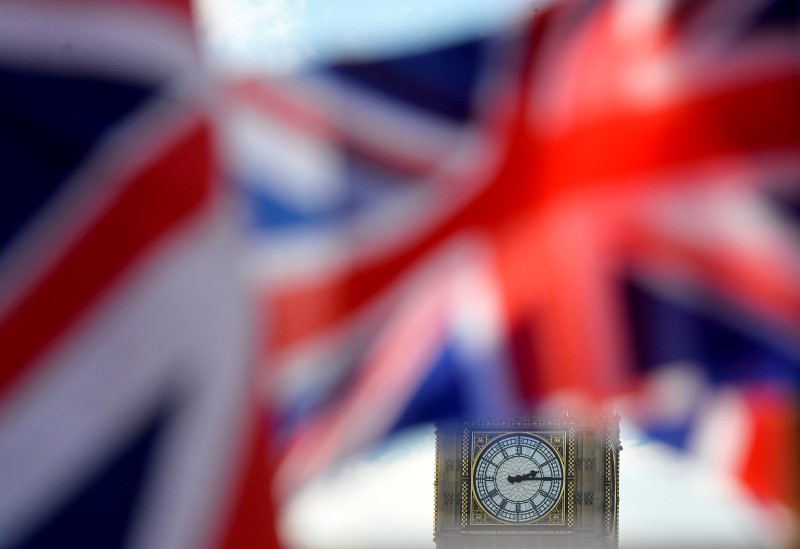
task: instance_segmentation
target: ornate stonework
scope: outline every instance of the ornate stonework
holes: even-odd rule
[[[564,410],[557,412],[528,414],[508,419],[474,419],[455,424],[437,425],[436,436],[434,539],[438,548],[513,548],[529,546],[534,535],[537,547],[558,548],[616,547],[618,543],[619,471],[619,417],[610,412],[588,417]]]

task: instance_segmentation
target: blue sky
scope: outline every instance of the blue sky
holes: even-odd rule
[[[394,51],[422,49],[436,43],[491,30],[509,21],[521,18],[541,2],[537,0],[420,0],[394,1],[352,0],[197,0],[203,28],[208,41],[212,58],[227,67],[246,65],[249,69],[283,71],[310,62],[317,62],[339,56],[358,57],[386,54]]]

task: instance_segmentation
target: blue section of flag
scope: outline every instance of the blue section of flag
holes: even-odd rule
[[[341,64],[329,69],[333,74],[369,89],[372,93],[379,93],[418,109],[423,109],[433,115],[457,121],[465,121],[471,118],[473,110],[474,91],[478,81],[485,45],[483,41],[472,41],[424,53],[364,64]]]
[[[767,193],[766,196],[770,207],[780,214],[782,221],[797,225],[794,230],[800,230],[800,182],[794,182],[786,186],[795,190],[793,196],[785,192],[775,192]]]
[[[468,412],[469,404],[469,396],[465,384],[471,381],[465,378],[460,362],[464,360],[455,345],[451,343],[444,346],[417,391],[409,401],[404,411],[398,419],[391,431],[396,431],[422,423],[452,419],[463,417]]]
[[[274,230],[283,230],[291,228],[319,228],[342,218],[344,213],[341,207],[333,206],[308,210],[299,207],[261,188],[247,179],[242,179],[239,188],[243,197],[246,219],[246,226],[251,230],[256,232]]]
[[[136,515],[146,481],[163,433],[174,415],[174,410],[162,405],[152,412],[150,416],[108,460],[100,466],[89,480],[82,484],[80,488],[25,539],[13,546],[17,549],[47,549],[56,547],[90,549],[123,547]]]
[[[748,38],[747,34],[753,34],[764,32],[787,31],[792,32],[792,29],[796,29],[796,23],[800,18],[800,4],[795,0],[774,0],[770,2],[762,2],[756,11],[754,15],[747,19],[740,30],[741,34],[734,37],[738,43],[744,42]]]
[[[379,204],[387,204],[408,188],[409,183],[390,170],[355,157],[344,158],[342,171],[330,174],[332,179],[338,178],[338,182],[332,183],[342,191],[338,195],[334,194],[327,203],[298,204],[289,199],[268,190],[269,185],[265,185],[263,179],[278,176],[270,174],[260,174],[246,175],[239,178],[237,186],[241,193],[246,215],[246,225],[249,230],[256,232],[279,231],[297,229],[324,229],[346,221],[361,212],[368,211]]]
[[[105,79],[100,77],[45,73],[3,66],[0,70],[0,160],[4,168],[4,182],[0,187],[0,250],[9,244],[27,222],[41,210],[110,129],[123,117],[137,108],[156,91],[144,85]]]
[[[778,207],[782,208],[786,215],[791,218],[792,221],[800,226],[800,196],[796,200],[786,200]],[[800,184],[797,185],[800,187]]]
[[[637,362],[645,370],[680,361],[689,361],[700,364],[709,381],[716,384],[771,381],[800,383],[800,361],[796,341],[776,331],[759,326],[756,319],[736,318],[730,321],[713,312],[713,305],[698,302],[688,305],[658,296],[630,282],[627,286],[627,296]]]
[[[647,435],[654,439],[679,449],[686,449],[691,435],[695,426],[695,417],[676,423],[653,424],[645,425]]]

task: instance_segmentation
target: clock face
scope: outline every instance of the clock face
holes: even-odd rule
[[[478,501],[487,513],[504,522],[521,523],[535,521],[550,511],[560,498],[564,484],[562,463],[552,446],[543,439],[528,433],[512,433],[498,438],[488,443],[478,456],[474,466],[473,488]]]

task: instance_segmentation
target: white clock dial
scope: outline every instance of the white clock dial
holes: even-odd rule
[[[550,511],[560,498],[563,488],[563,465],[558,455],[551,445],[542,438],[529,433],[511,433],[491,441],[480,453],[475,461],[473,483],[475,495],[485,511],[499,520],[514,523],[534,522]]]

